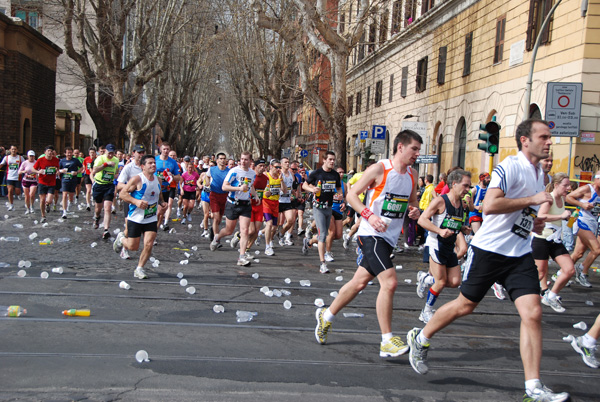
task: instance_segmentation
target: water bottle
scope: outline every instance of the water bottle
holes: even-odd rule
[[[11,305],[13,306],[0,306],[0,316],[17,317],[27,314],[27,310],[21,307],[16,305]]]
[[[570,228],[572,228],[579,215],[579,211],[577,208],[572,214],[568,221],[567,226]]]
[[[19,242],[19,237],[0,237],[0,241],[1,240],[9,242]]]
[[[66,310],[62,311],[62,314],[66,316],[82,316],[86,317],[90,316],[90,310],[88,309],[68,309],[70,310]]]

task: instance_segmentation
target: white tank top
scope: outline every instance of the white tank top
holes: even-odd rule
[[[142,179],[142,188],[131,193],[131,195],[136,199],[145,201],[149,204],[147,209],[141,209],[130,203],[128,215],[128,220],[141,224],[145,224],[155,222],[157,221],[157,210],[159,198],[161,195],[161,188],[158,179],[153,174],[152,180],[148,180],[143,173],[137,174]]]
[[[362,219],[357,233],[360,236],[377,236],[382,238],[392,246],[396,245],[400,234],[402,230],[404,218],[408,213],[408,204],[410,196],[414,187],[414,178],[412,170],[408,167],[406,173],[401,174],[394,170],[392,162],[389,158],[378,162],[382,164],[384,168],[383,180],[377,187],[369,188],[366,194],[367,206],[376,216],[391,218],[392,222],[388,226],[386,232],[378,232],[364,219]]]

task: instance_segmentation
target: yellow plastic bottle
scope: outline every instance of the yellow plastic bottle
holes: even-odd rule
[[[317,192],[315,194],[316,196],[320,196],[321,194],[322,186],[322,182],[320,179],[317,184]]]
[[[61,313],[66,316],[81,316],[86,317],[90,316],[90,310],[88,309],[68,309],[70,310],[65,310]]]

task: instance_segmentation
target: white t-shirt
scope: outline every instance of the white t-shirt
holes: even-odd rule
[[[136,165],[135,161],[131,161],[131,162],[125,165],[121,171],[117,179],[118,183],[123,183],[125,184],[133,177],[142,173],[142,169],[141,166]]]
[[[0,165],[7,164],[7,180],[17,181],[19,180],[19,176],[18,172],[20,164],[23,162],[23,158],[19,155],[14,157],[9,154],[4,157],[1,162]]]
[[[249,200],[251,195],[250,188],[253,184],[255,180],[256,176],[255,171],[251,169],[245,170],[238,166],[236,166],[228,171],[228,173],[224,180],[234,187],[239,187],[244,183],[248,185],[248,191],[244,192],[240,191],[230,192],[229,193],[228,197],[237,200]]]
[[[483,223],[470,244],[484,250],[511,257],[519,257],[531,252],[531,242],[532,238],[529,234],[533,228],[533,213],[536,217],[540,206],[531,206],[526,209],[504,214],[497,214],[483,215]],[[510,156],[504,159],[493,171],[488,189],[498,188],[502,190],[506,199],[515,199],[533,196],[538,193],[544,191],[544,174],[539,163],[536,167],[527,159],[523,153],[519,152],[516,156]]]

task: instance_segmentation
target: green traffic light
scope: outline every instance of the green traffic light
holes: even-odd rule
[[[496,154],[498,151],[498,146],[496,145],[490,145],[488,148],[488,153],[492,154]]]

